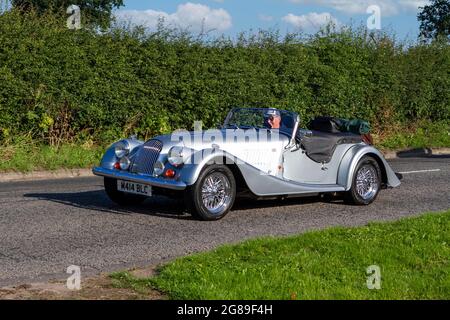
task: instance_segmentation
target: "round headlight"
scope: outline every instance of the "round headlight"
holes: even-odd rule
[[[180,147],[176,146],[171,148],[168,154],[168,160],[171,165],[175,166],[179,166],[183,164],[184,162],[183,147]]]
[[[163,163],[160,161],[156,161],[155,165],[154,163],[154,168],[153,172],[154,176],[160,176],[164,171],[164,163]]]
[[[128,158],[128,157],[125,156],[121,158],[119,162],[121,170],[128,170],[130,166],[131,162]]]
[[[117,142],[115,145],[115,154],[118,159],[122,158],[128,155],[130,151],[130,147],[129,143],[125,140],[124,140]]]

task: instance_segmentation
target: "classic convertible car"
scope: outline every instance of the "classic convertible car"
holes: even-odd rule
[[[236,108],[230,111],[222,127],[215,130],[177,131],[169,135],[158,136],[145,142],[138,140],[134,137],[116,142],[104,154],[100,166],[93,169],[93,173],[104,178],[105,190],[110,199],[121,205],[136,204],[153,195],[164,195],[184,198],[187,208],[193,216],[203,220],[216,220],[225,216],[233,206],[236,196],[243,193],[259,198],[281,198],[327,194],[342,194],[347,202],[359,205],[367,205],[373,202],[382,188],[400,186],[400,176],[393,171],[380,152],[358,134],[336,130],[326,123],[311,130],[299,128],[300,119],[297,113],[271,108]]]

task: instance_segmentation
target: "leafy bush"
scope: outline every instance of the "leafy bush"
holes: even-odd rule
[[[29,134],[34,139],[42,139],[52,145],[86,139],[104,143],[134,132],[145,138],[178,128],[191,128],[194,120],[202,120],[207,128],[220,124],[229,109],[234,106],[272,106],[297,111],[305,124],[315,115],[330,115],[348,118],[356,117],[369,120],[376,134],[398,127],[406,127],[419,121],[437,121],[448,123],[450,119],[450,51],[448,44],[437,43],[408,46],[396,43],[389,35],[368,35],[362,30],[328,30],[311,37],[290,34],[283,38],[276,32],[261,32],[240,35],[237,40],[200,38],[182,32],[161,28],[152,34],[141,29],[112,28],[104,34],[96,30],[68,30],[65,25],[66,18],[48,15],[39,16],[34,13],[20,14],[13,10],[0,15],[0,140],[9,136]]]

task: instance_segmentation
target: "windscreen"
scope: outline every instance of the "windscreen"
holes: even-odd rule
[[[293,112],[275,109],[273,108],[238,108],[231,111],[226,120],[224,126],[225,128],[244,129],[256,128],[279,129],[284,132],[291,134],[295,126],[297,115]]]

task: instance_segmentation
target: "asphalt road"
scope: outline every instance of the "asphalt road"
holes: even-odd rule
[[[213,248],[224,243],[233,243],[260,236],[297,234],[308,230],[340,225],[345,226],[362,225],[370,221],[391,220],[419,214],[426,211],[436,211],[450,208],[450,156],[436,156],[432,158],[416,158],[389,161],[396,172],[431,170],[423,172],[406,173],[400,187],[396,189],[383,190],[375,203],[367,207],[347,206],[340,202],[326,203],[317,198],[291,199],[283,201],[241,201],[231,213],[219,222],[202,222],[193,220],[182,212],[181,203],[163,198],[151,198],[142,205],[131,208],[123,209],[114,204],[104,195],[101,178],[87,178],[9,183],[0,184],[0,286],[43,281],[51,279],[64,279],[68,276],[65,272],[69,265],[79,265],[84,276],[136,266],[142,266],[160,263],[179,256]]]

